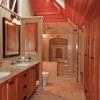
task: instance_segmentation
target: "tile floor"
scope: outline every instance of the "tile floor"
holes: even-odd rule
[[[68,75],[66,76],[59,76],[54,78],[56,79],[49,82],[48,81],[48,85],[44,87],[39,87],[36,92],[32,97],[30,100],[86,100],[83,92],[81,84],[76,82],[75,76],[74,78],[73,75]]]

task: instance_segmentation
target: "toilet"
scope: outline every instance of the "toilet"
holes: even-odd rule
[[[48,79],[49,75],[49,72],[45,71],[42,72],[43,82],[43,86],[46,86],[47,84]]]

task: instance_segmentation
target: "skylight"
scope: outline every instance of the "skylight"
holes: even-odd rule
[[[65,0],[55,0],[64,8],[65,8]]]

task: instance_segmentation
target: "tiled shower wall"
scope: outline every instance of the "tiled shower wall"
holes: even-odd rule
[[[69,73],[69,74],[72,73],[77,73],[77,61],[78,63],[77,58],[77,56],[78,52],[77,54],[78,46],[78,32],[77,31],[73,31],[73,27],[72,29],[70,28],[70,32],[63,31],[60,35],[58,32],[55,31],[54,34],[52,30],[52,32],[48,32],[46,33],[46,37],[43,38],[43,49],[44,47],[43,52],[43,59],[45,60],[49,60],[49,40],[53,38],[57,38],[59,35],[59,38],[63,38],[68,40],[68,48],[66,52],[68,53],[67,56],[68,65],[65,67],[64,66],[64,61],[59,62],[58,65],[58,75],[65,75]],[[66,27],[71,27],[70,25]],[[66,29],[62,29],[60,30],[64,30]],[[61,25],[60,23],[59,25]],[[56,25],[55,26],[56,28]]]

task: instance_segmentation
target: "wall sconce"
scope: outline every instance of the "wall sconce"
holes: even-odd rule
[[[18,25],[22,25],[21,24],[19,17],[18,17],[15,15],[11,14],[11,16],[12,22]]]
[[[17,24],[17,20],[18,19],[14,18],[12,20],[13,23]]]
[[[46,37],[46,34],[44,32],[42,36],[45,37]]]
[[[19,18],[17,20],[17,25],[21,25],[21,22]]]

